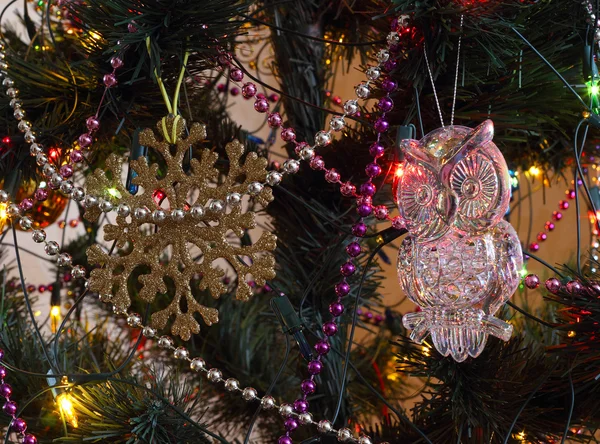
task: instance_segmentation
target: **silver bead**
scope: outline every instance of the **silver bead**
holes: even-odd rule
[[[1,61],[0,62],[0,69],[3,70],[7,70],[9,66],[8,63],[7,63],[3,60]]]
[[[15,88],[8,88],[6,91],[6,95],[11,98],[16,98],[19,93],[19,90]]]
[[[51,241],[47,242],[44,248],[46,254],[50,256],[53,256],[57,254],[60,250],[59,244],[55,241]]]
[[[14,112],[13,114],[16,119],[19,120],[23,119],[25,116],[25,111],[21,108],[17,108]]]
[[[36,138],[33,132],[29,131],[27,132],[26,132],[24,136],[24,140],[28,143],[34,143],[36,140]]]
[[[390,56],[389,51],[385,50],[386,49],[381,49],[377,54],[377,60],[380,64],[384,63],[388,61]]]
[[[332,431],[333,427],[330,421],[326,420],[322,420],[318,422],[317,426],[317,430],[321,433],[328,433]]]
[[[370,91],[369,86],[366,84],[360,84],[360,85],[356,87],[355,92],[358,97],[362,99],[366,99],[369,97]]]
[[[287,417],[293,414],[293,408],[291,405],[287,404],[282,404],[279,408],[279,414],[282,416]]]
[[[281,182],[282,178],[282,174],[276,171],[270,171],[267,175],[266,182],[271,186],[275,186],[279,184]]]
[[[192,207],[190,211],[191,216],[195,219],[200,219],[204,216],[205,212],[204,208],[202,206],[196,205]]]
[[[315,152],[313,148],[309,146],[306,146],[300,151],[299,155],[301,159],[307,161],[313,158],[315,154]]]
[[[60,189],[64,194],[68,195],[72,193],[74,186],[72,181],[70,180],[63,180],[60,185]]]
[[[217,199],[210,202],[209,207],[208,207],[211,212],[216,213],[220,213],[224,211],[225,207],[223,201]]]
[[[152,212],[152,218],[155,223],[161,223],[165,221],[167,217],[167,213],[164,210],[158,209]]]
[[[72,198],[77,201],[79,202],[83,200],[85,198],[85,194],[84,190],[80,187],[75,187],[72,192]]]
[[[298,161],[296,160],[290,159],[285,161],[283,165],[283,169],[286,173],[293,174],[297,173],[299,169],[300,165]]]
[[[315,144],[321,147],[326,146],[330,144],[332,140],[331,134],[329,132],[325,131],[320,131],[316,134],[315,139]]]
[[[21,120],[18,124],[18,129],[22,132],[30,131],[31,129],[31,124],[28,122],[24,120]]]
[[[37,155],[42,153],[43,151],[42,147],[38,144],[37,143],[33,143],[30,147],[30,154],[33,156],[37,156]]]
[[[389,46],[397,45],[400,41],[400,38],[397,32],[391,32],[387,35],[386,39]]]
[[[150,326],[146,326],[142,329],[142,333],[144,337],[148,338],[152,338],[156,336],[156,330]]]
[[[257,398],[257,392],[254,388],[250,387],[246,387],[245,389],[244,387],[242,394],[242,398],[247,401],[251,401]]]
[[[2,85],[5,87],[10,87],[14,86],[14,81],[10,78],[6,77],[2,82]]]
[[[149,210],[147,208],[143,208],[141,207],[135,209],[133,214],[134,218],[140,220],[140,221],[145,219],[147,218],[149,214]]]
[[[38,153],[36,156],[36,162],[38,166],[42,166],[47,164],[48,160],[47,156],[43,153]]]
[[[358,440],[358,444],[373,444],[373,442],[370,437],[369,437],[365,435],[361,435]]]
[[[171,218],[175,221],[179,221],[183,220],[185,216],[185,212],[181,209],[175,209],[171,211]]]
[[[271,396],[264,396],[261,400],[261,407],[266,410],[267,410],[271,409],[275,407],[276,403],[275,399]]]
[[[98,198],[92,195],[86,195],[84,200],[85,206],[86,208],[90,208],[95,206],[98,205]]]
[[[6,191],[2,190],[0,190],[0,203],[5,203],[8,201],[9,197],[8,193]]]
[[[190,368],[195,371],[200,371],[205,369],[205,362],[202,358],[196,357],[190,363]]]
[[[19,222],[20,227],[25,231],[31,229],[33,222],[29,217],[25,216],[20,219]]]
[[[102,211],[106,213],[108,213],[113,210],[113,205],[110,201],[106,200],[101,200],[99,206]]]
[[[207,373],[207,378],[212,382],[217,382],[221,380],[222,376],[222,375],[221,371],[216,368],[211,368]]]
[[[118,216],[125,217],[127,217],[130,213],[130,208],[128,205],[124,204],[120,204],[117,208],[117,212]]]
[[[230,378],[225,381],[224,385],[227,391],[232,392],[239,389],[239,381],[233,378]]]
[[[135,328],[140,327],[142,322],[142,318],[140,314],[136,313],[130,313],[127,317],[127,323],[130,327]]]
[[[19,107],[23,104],[22,103],[21,99],[16,98],[12,98],[9,103],[10,107],[14,109],[14,108]]]
[[[375,67],[369,67],[366,71],[366,75],[369,80],[374,81],[378,79],[381,75],[381,71],[379,68]]]
[[[32,233],[32,237],[33,241],[37,243],[41,243],[44,242],[46,238],[46,234],[44,230],[34,230]]]
[[[60,187],[60,186],[63,181],[63,179],[61,175],[57,173],[53,173],[50,179],[50,183],[55,187]]]
[[[254,196],[259,194],[263,189],[264,187],[261,183],[257,182],[253,182],[248,185],[248,192],[252,195]]]
[[[44,175],[45,176],[49,178],[53,176],[52,175],[56,174],[56,169],[52,164],[48,163],[47,163],[43,165],[42,172]]]
[[[77,265],[72,268],[71,273],[72,277],[76,279],[85,277],[86,272],[84,268],[82,266],[78,265]]]
[[[158,341],[158,344],[160,348],[169,348],[173,347],[173,344],[174,342],[172,338],[168,336],[161,336]]]
[[[6,211],[8,217],[12,218],[17,217],[21,214],[21,210],[17,204],[13,203],[12,203],[7,206]]]
[[[346,123],[344,118],[341,116],[335,116],[333,117],[332,117],[329,124],[330,124],[330,128],[334,131],[339,131],[343,129]]]
[[[347,428],[343,428],[337,431],[337,440],[340,442],[348,442],[351,438],[352,440],[352,432]]]
[[[358,102],[355,100],[346,100],[346,102],[344,102],[344,112],[350,116],[352,116],[358,112]]]
[[[183,360],[188,358],[189,356],[189,352],[185,347],[179,346],[174,352],[174,357],[177,359],[181,359]]]
[[[312,416],[310,413],[301,413],[298,418],[301,423],[305,425],[313,423]]]
[[[242,197],[239,193],[230,193],[229,195],[228,193],[226,200],[227,200],[227,204],[231,206],[236,206],[240,205]]]
[[[72,256],[67,253],[60,253],[57,260],[57,265],[60,267],[70,267],[72,263]]]

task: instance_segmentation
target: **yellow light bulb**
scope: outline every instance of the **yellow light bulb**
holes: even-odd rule
[[[2,203],[1,205],[0,203],[0,222],[4,221],[7,217],[7,205],[6,203]]]
[[[517,434],[517,438],[522,441],[524,441],[526,437],[526,435],[524,431],[521,432]]]
[[[61,317],[61,311],[60,306],[52,306],[50,312],[50,321],[51,332],[56,333]]]
[[[60,316],[61,313],[60,306],[52,306],[51,310],[50,311],[50,315],[55,318]]]
[[[73,403],[71,397],[68,393],[62,393],[56,399],[60,410],[62,414],[71,424],[74,428],[78,428],[78,423],[74,408],[73,407]]]
[[[538,167],[534,166],[531,166],[528,171],[531,175],[536,176],[538,176],[541,172],[541,171]]]

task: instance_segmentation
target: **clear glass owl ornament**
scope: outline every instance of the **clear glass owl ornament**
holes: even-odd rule
[[[396,197],[400,212],[409,232],[400,249],[397,268],[400,284],[410,299],[420,307],[420,311],[406,314],[403,319],[405,327],[412,330],[411,338],[420,343],[429,333],[439,352],[460,362],[469,356],[477,357],[483,349],[489,334],[508,341],[513,327],[492,315],[511,297],[519,283],[519,272],[522,267],[522,253],[519,240],[512,226],[502,219],[508,208],[510,196],[508,168],[499,150],[493,142],[493,123],[488,120],[475,129],[459,126],[451,126],[433,131],[420,140],[405,140],[402,145],[405,155],[405,163],[397,184]]]

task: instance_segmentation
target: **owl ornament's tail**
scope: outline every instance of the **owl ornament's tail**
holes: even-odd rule
[[[491,315],[487,315],[483,310],[474,308],[452,309],[436,307],[434,308],[425,308],[418,312],[405,314],[403,318],[403,324],[407,329],[411,330],[410,339],[420,344],[430,333],[435,347],[442,355],[447,356],[451,355],[456,362],[463,362],[468,356],[477,357],[482,352],[487,340],[488,335],[492,335],[504,341],[508,341],[512,334],[513,326]]]

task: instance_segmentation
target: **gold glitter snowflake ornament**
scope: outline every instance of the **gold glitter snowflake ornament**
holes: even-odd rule
[[[204,148],[199,159],[191,159],[189,171],[183,170],[184,158],[193,145],[205,139],[205,127],[194,122],[187,138],[183,138],[184,121],[177,117],[167,117],[157,125],[161,140],[149,128],[140,133],[140,144],[153,149],[163,157],[166,165],[161,177],[158,164],[149,164],[145,158],[132,161],[131,166],[137,175],[132,182],[141,188],[137,195],[131,195],[121,181],[123,161],[113,154],[107,159],[106,171],[98,169],[87,180],[87,193],[101,198],[99,206],[86,206],[85,219],[98,220],[104,206],[117,206],[116,223],[104,225],[104,241],[117,241],[117,247],[125,252],[112,256],[96,244],[87,250],[88,262],[102,266],[91,272],[89,288],[109,299],[118,309],[125,310],[132,304],[127,285],[134,274],[142,272],[138,279],[142,286],[138,296],[144,302],[152,302],[158,294],[166,294],[168,281],[172,282],[175,289],[171,302],[166,308],[152,314],[151,323],[154,328],[164,329],[171,317],[175,317],[170,332],[186,340],[201,330],[194,314],[199,314],[207,325],[218,322],[218,310],[199,304],[191,293],[191,281],[200,277],[199,289],[208,289],[214,298],[218,298],[228,290],[222,281],[225,273],[215,262],[225,259],[238,276],[236,299],[247,300],[253,294],[246,280],[249,274],[259,286],[275,276],[273,251],[276,245],[276,236],[265,231],[252,245],[241,245],[228,239],[228,233],[239,236],[256,225],[254,212],[242,212],[240,197],[254,187],[254,200],[265,207],[273,199],[271,188],[258,185],[265,181],[267,160],[249,152],[242,164],[244,146],[235,140],[226,146],[230,169],[225,176],[214,167],[219,155]],[[170,258],[165,265],[159,260],[166,254]]]

